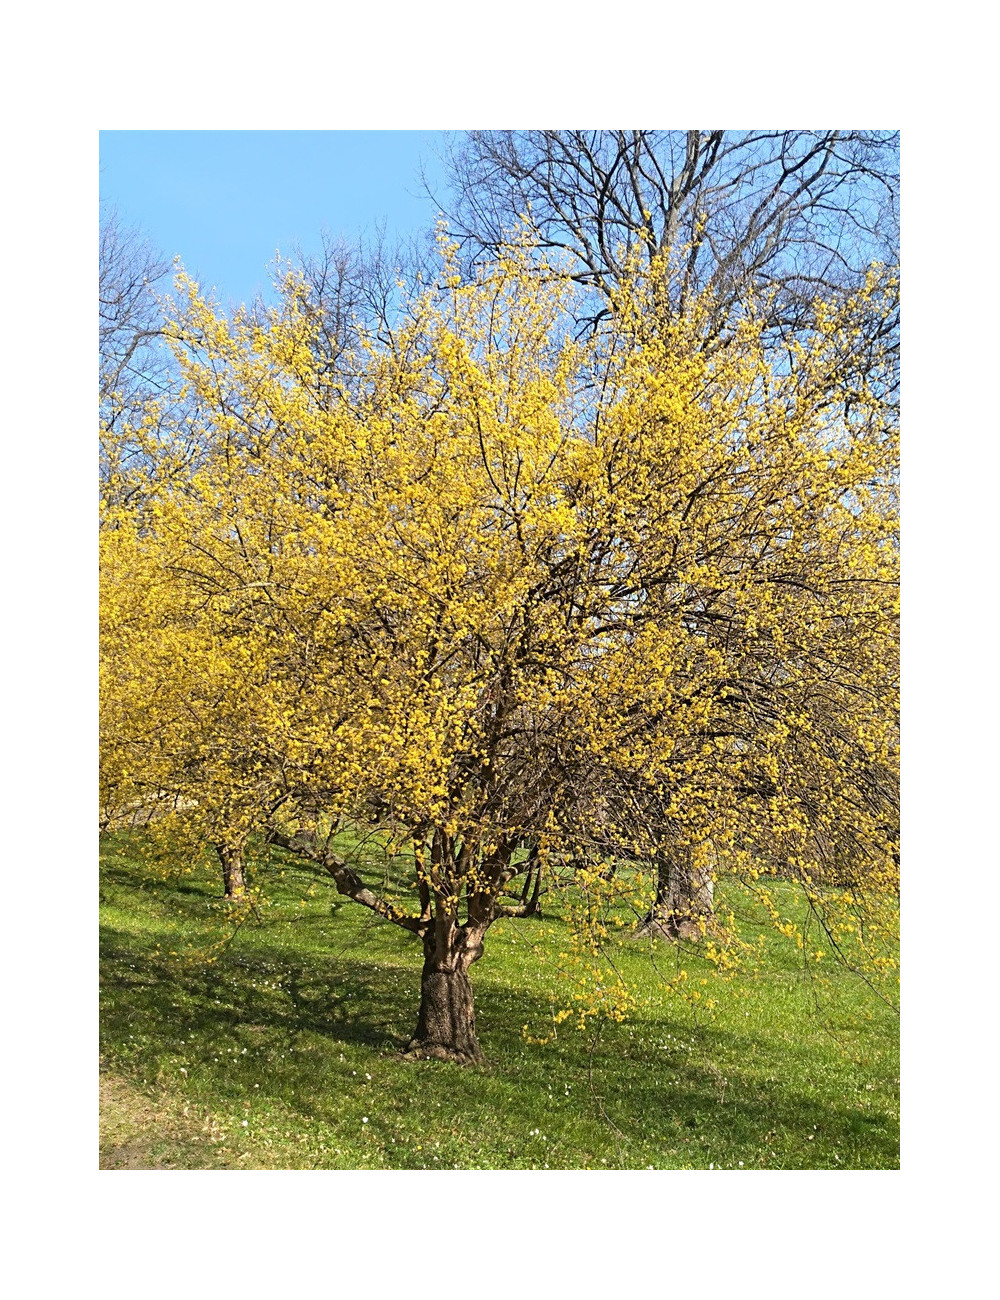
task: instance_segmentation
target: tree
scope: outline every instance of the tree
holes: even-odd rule
[[[273,771],[261,760],[267,746],[265,709],[273,701],[256,680],[255,666],[268,658],[253,629],[244,625],[218,600],[207,609],[211,596],[184,567],[187,549],[198,542],[187,510],[179,534],[172,502],[153,489],[138,520],[124,508],[105,507],[101,543],[101,826],[145,826],[147,849],[189,865],[206,847],[221,867],[224,897],[234,902],[247,899],[245,856],[250,833],[282,798],[269,782]]]
[[[845,385],[850,372],[861,384],[898,350],[898,296],[870,311],[859,292],[873,261],[891,269],[898,266],[899,133],[888,131],[476,131],[466,133],[450,150],[452,189],[450,227],[473,263],[481,256],[488,261],[522,238],[522,224],[527,218],[539,250],[564,253],[567,273],[588,290],[576,312],[581,328],[598,328],[614,309],[616,291],[638,262],[663,268],[664,282],[654,304],[656,312],[681,315],[694,295],[710,293],[713,310],[700,344],[709,348],[726,346],[749,301],[769,345],[776,348],[812,334],[816,302],[855,299],[854,328],[841,356]],[[703,920],[712,913],[707,883],[684,878],[684,851],[663,860],[659,911],[675,893],[677,908]],[[898,391],[897,367],[881,370],[888,395]],[[670,932],[649,916],[640,931]]]
[[[353,381],[351,358],[356,354],[361,330],[390,348],[407,303],[415,294],[421,281],[431,278],[435,267],[417,242],[387,246],[384,231],[377,230],[372,241],[335,239],[323,231],[318,252],[308,254],[298,249],[289,266],[301,281],[305,309],[315,317],[314,345],[318,362],[317,371],[326,389]]]
[[[150,699],[168,698],[180,739],[156,748],[155,785],[192,792],[178,815],[233,828],[234,792],[251,792],[239,805],[239,823],[328,871],[340,892],[421,940],[424,958],[420,1008],[410,1052],[469,1063],[480,1059],[469,974],[493,923],[530,912],[511,882],[613,845],[644,863],[722,854],[727,869],[758,878],[776,858],[822,908],[821,872],[832,862],[867,888],[893,888],[891,819],[895,674],[894,418],[885,396],[886,357],[861,382],[842,365],[857,313],[891,310],[891,293],[871,278],[852,299],[814,312],[814,331],[777,362],[750,301],[725,350],[704,347],[718,307],[713,293],[691,298],[682,316],[656,311],[664,268],[621,277],[607,329],[574,338],[575,286],[565,274],[540,276],[531,250],[507,250],[463,284],[450,248],[438,285],[415,299],[390,344],[360,330],[351,363],[356,382],[327,392],[318,378],[316,323],[302,280],[291,276],[265,323],[246,314],[227,322],[188,283],[172,327],[186,390],[197,398],[204,455],[185,477],[164,477],[153,518],[130,543],[167,593],[165,623],[204,645],[179,673],[174,652],[133,667]],[[336,846],[339,828],[373,822],[413,863],[407,895],[374,887]],[[214,718],[224,739],[193,766]],[[110,585],[129,583],[127,562]]]
[[[155,296],[155,286],[162,281],[170,269],[169,264],[159,257],[138,231],[123,226],[113,210],[109,210],[101,222],[99,237],[99,343],[100,363],[99,386],[105,424],[112,426],[125,417],[130,408],[129,395],[148,382],[149,345],[162,334],[162,318]]]
[[[154,292],[170,269],[138,231],[124,226],[112,209],[102,219],[99,238],[99,393],[101,436],[101,487],[106,496],[114,480],[118,490],[126,490],[126,470],[143,451],[123,436],[127,428],[140,429],[169,385],[170,352],[161,347],[163,330],[162,314]]]
[[[536,232],[538,248],[566,254],[568,274],[593,291],[580,310],[581,321],[597,324],[611,309],[615,289],[631,272],[637,256],[670,269],[670,309],[682,312],[692,295],[711,288],[714,320],[704,339],[714,344],[753,294],[771,339],[788,339],[812,328],[813,303],[857,292],[872,262],[898,267],[899,231],[899,136],[893,131],[632,131],[472,131],[452,146],[449,156],[453,201],[443,200],[454,236],[476,257],[491,259],[510,244],[525,219]],[[865,334],[882,354],[886,337],[896,342],[898,310],[871,316]],[[867,348],[859,337],[856,363],[863,367]]]

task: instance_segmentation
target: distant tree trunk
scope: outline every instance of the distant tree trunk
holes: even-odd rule
[[[435,925],[429,928],[424,938],[425,957],[421,983],[421,1001],[416,1030],[406,1049],[406,1055],[471,1064],[484,1060],[476,1035],[472,988],[468,973],[469,966],[482,954],[482,933],[480,929],[463,926],[439,917]]]
[[[222,865],[225,898],[234,901],[246,898],[246,885],[244,867],[243,846],[226,843],[214,845]]]
[[[542,915],[539,899],[541,878],[542,873],[540,864],[535,869],[534,881],[530,898],[527,903],[526,916],[534,916],[541,917]]]
[[[635,938],[649,936],[676,939],[701,937],[714,912],[714,883],[709,871],[695,868],[691,846],[677,845],[661,853],[657,862],[657,894],[653,906],[634,933]]]
[[[541,916],[541,910],[539,900],[541,877],[541,867],[538,861],[538,850],[536,846],[531,852],[527,860],[527,867],[520,900],[524,909],[523,916]]]

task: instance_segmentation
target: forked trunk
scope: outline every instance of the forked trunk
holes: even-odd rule
[[[222,865],[225,898],[236,902],[246,897],[246,887],[242,846],[235,846],[227,844],[216,844],[216,849]]]
[[[670,939],[696,939],[703,935],[714,914],[714,883],[709,871],[695,866],[690,846],[677,846],[659,856],[657,867],[657,892],[654,904],[635,932],[634,938],[649,936]]]
[[[463,1064],[479,1063],[484,1059],[476,1035],[472,987],[468,974],[469,965],[483,952],[480,937],[465,927],[453,926],[432,928],[424,939],[425,957],[421,983],[421,1003],[415,1032],[405,1051],[408,1056],[451,1061]]]

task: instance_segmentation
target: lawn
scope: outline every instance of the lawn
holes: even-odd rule
[[[399,1050],[416,1024],[422,956],[416,939],[338,897],[330,883],[289,862],[269,868],[268,904],[235,926],[212,873],[155,879],[136,860],[128,838],[108,836],[101,853],[101,1168],[414,1169],[899,1168],[898,1016],[888,1001],[832,959],[804,967],[799,951],[742,902],[746,931],[760,942],[760,959],[725,981],[693,950],[620,938],[609,949],[614,965],[639,997],[626,1020],[553,1021],[570,994],[559,954],[567,950],[566,926],[553,916],[499,922],[489,931],[484,958],[472,968],[478,1030],[488,1064],[472,1068],[400,1058]],[[681,966],[704,994],[700,1002],[677,993],[675,978]]]

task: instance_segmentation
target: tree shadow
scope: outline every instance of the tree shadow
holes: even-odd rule
[[[643,1022],[644,1047],[632,1037],[628,1026],[606,1024],[599,1034],[567,1031],[554,1043],[538,1044],[522,1036],[521,1024],[550,1021],[552,1001],[543,990],[515,987],[485,969],[475,982],[477,1022],[488,1064],[476,1068],[418,1061],[380,1072],[382,1109],[388,1116],[419,1111],[431,1125],[450,1112],[465,1132],[487,1123],[500,1142],[520,1151],[526,1129],[525,1096],[538,1125],[583,1126],[573,1140],[592,1150],[611,1133],[620,1149],[620,1167],[646,1167],[669,1149],[682,1153],[677,1163],[705,1164],[718,1147],[764,1150],[771,1167],[817,1167],[822,1151],[867,1152],[868,1168],[898,1164],[898,1131],[888,1113],[866,1113],[808,1085],[809,1049],[712,1024],[698,1029],[667,1019]],[[283,1102],[304,1118],[330,1119],[333,1106],[366,1055],[397,1058],[416,1022],[420,984],[420,948],[393,933],[357,959],[350,930],[336,952],[314,952],[281,943],[281,929],[255,929],[251,944],[225,951],[211,966],[158,955],[150,949],[168,933],[136,932],[102,927],[102,1046],[120,1067],[143,1077],[176,1072],[185,1064],[212,1072],[213,1094],[238,1100],[251,1089]],[[573,1107],[551,1085],[558,1080],[573,1085]],[[664,1052],[647,1045],[656,1037],[673,1045]]]

